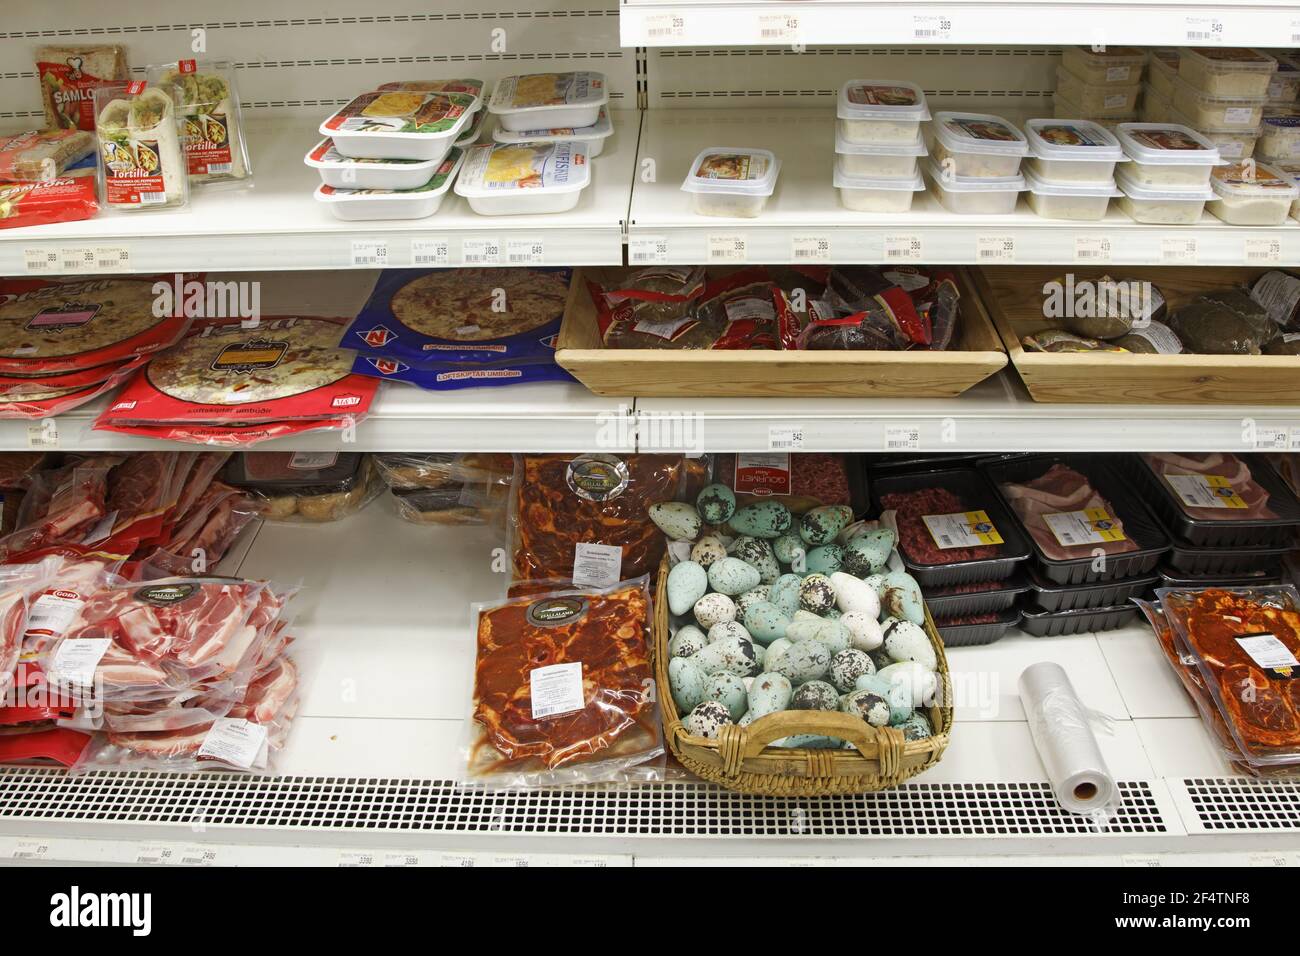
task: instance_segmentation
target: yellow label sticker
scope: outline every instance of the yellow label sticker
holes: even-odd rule
[[[986,545],[1000,545],[1005,542],[984,510],[943,515],[928,515],[922,517],[937,547],[943,550]]]

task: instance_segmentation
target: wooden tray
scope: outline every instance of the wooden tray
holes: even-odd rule
[[[744,397],[755,396],[900,397],[950,397],[958,395],[1002,369],[1008,361],[1001,342],[965,271],[956,269],[962,304],[955,348],[944,352],[916,351],[742,351],[607,349],[602,346],[587,280],[606,281],[628,269],[576,269],[557,344],[556,361],[596,394],[612,396],[670,396]]]
[[[1241,284],[1269,270],[1240,267],[1199,267],[1085,268],[1016,266],[975,268],[974,282],[1016,369],[1034,400],[1047,403],[1168,404],[1300,404],[1300,356],[1208,355],[1159,355],[1112,353],[1046,353],[1026,351],[1020,343],[1021,336],[1060,325],[1059,321],[1042,316],[1042,286],[1070,270],[1077,281],[1109,274],[1117,279],[1140,278],[1153,282],[1168,297],[1171,310],[1185,303],[1197,294]]]

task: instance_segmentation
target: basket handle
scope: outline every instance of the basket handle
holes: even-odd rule
[[[902,732],[894,728],[877,728],[870,725],[858,715],[835,711],[780,711],[761,717],[746,727],[725,724],[718,733],[719,749],[724,771],[730,777],[738,776],[746,759],[757,756],[771,741],[798,734],[815,734],[838,738],[849,742],[866,758],[875,757],[880,762],[882,776],[893,776],[900,766],[905,739]],[[814,767],[825,764],[827,750],[806,750],[809,760],[810,775],[819,776]]]

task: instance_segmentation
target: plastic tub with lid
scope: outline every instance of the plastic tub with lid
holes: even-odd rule
[[[1277,68],[1277,60],[1258,50],[1242,48],[1179,48],[1178,76],[1198,90],[1213,96],[1242,97],[1266,97],[1271,78]]]
[[[1084,119],[1098,124],[1113,131],[1119,124],[1137,121],[1137,111],[1112,115],[1093,113],[1084,110],[1081,106],[1056,92],[1053,96],[1053,114],[1055,118],[1068,119]]]
[[[1219,153],[1203,136],[1186,126],[1164,123],[1134,123],[1120,125],[1115,133],[1131,162],[1120,170],[1134,185],[1154,190],[1181,189],[1208,189],[1210,170],[1221,162]]]
[[[691,195],[694,212],[700,215],[724,217],[755,218],[761,214],[769,197],[774,193],[781,162],[770,150],[753,148],[710,147],[701,151],[693,161],[681,189]]]
[[[1224,222],[1235,225],[1275,226],[1285,222],[1292,204],[1300,195],[1300,188],[1280,171],[1270,166],[1250,162],[1216,167],[1211,176],[1211,185],[1216,197],[1207,204],[1209,211]]]
[[[1139,113],[1142,122],[1157,123],[1171,122],[1173,113],[1172,101],[1148,83],[1144,84]]]
[[[1086,83],[1062,67],[1057,67],[1057,92],[1066,99],[1079,105],[1082,111],[1089,115],[1107,115],[1130,114],[1135,112],[1142,84],[1138,82],[1121,85],[1095,85]]]
[[[1173,103],[1175,109],[1190,120],[1193,128],[1254,128],[1259,126],[1263,109],[1267,102],[1264,96],[1249,97],[1231,96],[1203,93],[1180,78],[1175,84]]]
[[[1295,162],[1274,162],[1269,164],[1275,169],[1294,183],[1300,186],[1300,161]],[[1300,198],[1292,202],[1289,215],[1294,219],[1300,220]]]
[[[1085,120],[1055,119],[1029,119],[1024,126],[1030,149],[1030,158],[1026,160],[1025,170],[1043,182],[1071,185],[1086,184],[1112,184],[1115,164],[1125,160],[1124,152],[1114,135],[1096,123]]]
[[[1093,85],[1125,85],[1138,83],[1142,79],[1143,66],[1147,59],[1145,51],[1131,47],[1115,47],[1099,53],[1086,46],[1070,46],[1062,50],[1062,66],[1085,83]]]
[[[932,184],[932,191],[942,206],[949,211],[958,214],[1008,214],[1014,212],[1019,194],[1025,189],[1025,178],[1019,174],[1009,177],[976,179],[954,177],[946,174],[931,158],[926,165],[926,172]]]
[[[917,171],[910,179],[865,177],[852,175],[844,169],[844,162],[848,157],[842,155],[837,157],[833,177],[833,184],[839,191],[842,204],[848,209],[859,212],[884,213],[906,212],[910,209],[915,193],[925,189],[921,175]]]
[[[848,81],[840,88],[837,104],[838,132],[845,142],[858,144],[909,143],[918,137],[921,122],[931,119],[924,93],[918,85],[903,81],[866,79]]]
[[[932,131],[933,141],[931,154],[934,164],[959,179],[992,179],[1018,176],[1021,159],[1030,153],[1025,134],[1006,120],[995,115],[944,111],[935,115]]]
[[[837,130],[835,146],[837,165],[847,176],[877,179],[914,179],[918,173],[917,158],[926,155],[927,151],[919,132],[914,140],[908,143],[862,144],[851,143],[844,139],[841,131]]]
[[[319,129],[321,135],[331,137],[338,152],[347,157],[439,161],[446,156],[471,120],[475,98],[469,94],[410,91],[372,92],[358,96],[324,122]]]
[[[582,190],[590,184],[591,169],[584,144],[570,141],[560,141],[551,143],[483,144],[469,148],[454,191],[467,199],[472,210],[481,215],[524,215],[565,212],[577,205]]]
[[[597,72],[579,71],[508,76],[498,82],[487,105],[488,111],[496,116],[499,127],[512,132],[541,129],[590,127],[597,122],[601,108],[608,103],[608,91],[604,75]]]
[[[344,156],[335,148],[332,139],[326,138],[319,143],[305,156],[304,163],[318,171],[323,184],[342,190],[407,190],[419,188],[428,182],[446,158],[435,160],[356,159]]]
[[[493,140],[498,143],[545,142],[557,141],[562,139],[581,142],[586,145],[588,158],[594,158],[602,152],[605,142],[613,134],[613,127],[606,108],[601,107],[596,124],[583,128],[564,127],[513,132],[497,126],[493,131]]]
[[[405,189],[363,188],[338,188],[324,183],[316,189],[314,199],[327,205],[334,217],[347,221],[395,220],[424,218],[436,214],[465,158],[464,152],[457,147],[440,162],[432,175],[418,187]]]
[[[1262,128],[1232,128],[1202,126],[1194,127],[1199,134],[1217,150],[1224,161],[1247,158],[1253,155]],[[1171,107],[1168,122],[1193,128],[1189,120],[1175,108]]]
[[[1031,209],[1041,218],[1084,221],[1095,221],[1104,218],[1111,198],[1121,195],[1113,180],[1104,183],[1070,184],[1059,184],[1045,182],[1027,170],[1024,177],[1028,193],[1027,202]]]
[[[1300,107],[1291,105],[1266,108],[1260,139],[1257,143],[1261,153],[1267,157],[1288,160],[1300,159]]]
[[[1276,73],[1271,77],[1268,89],[1266,94],[1270,103],[1281,104],[1294,103],[1300,96],[1300,59],[1289,56],[1277,55],[1278,68]]]
[[[1148,62],[1147,77],[1149,85],[1157,92],[1168,99],[1172,98],[1175,79],[1178,75],[1180,58],[1177,48],[1157,48],[1151,50]]]
[[[1136,164],[1129,167],[1122,167],[1117,174],[1117,184],[1122,193],[1119,202],[1120,208],[1138,223],[1168,225],[1193,225],[1199,222],[1207,200],[1214,198],[1214,192],[1207,186],[1178,189],[1158,188],[1143,185],[1132,180],[1129,174]]]

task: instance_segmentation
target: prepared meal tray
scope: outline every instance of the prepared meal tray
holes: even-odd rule
[[[1124,152],[1114,134],[1098,124],[1084,120],[1058,119],[1029,119],[1024,126],[1030,149],[1030,156],[1024,161],[1024,172],[1047,184],[1073,186],[1103,186],[1112,184],[1116,165],[1125,160]]]
[[[493,130],[493,140],[498,143],[514,144],[533,142],[554,142],[562,140],[569,140],[581,142],[586,146],[588,158],[596,158],[603,151],[605,142],[613,133],[613,126],[606,108],[601,107],[597,120],[594,124],[584,127],[554,127],[516,131],[510,131],[498,125]]]
[[[1230,47],[1206,48],[1185,48],[1178,49],[1178,78],[1205,94],[1221,96],[1265,97],[1272,77],[1277,68],[1277,60],[1259,50]]]
[[[699,215],[720,217],[755,218],[761,215],[770,196],[774,193],[781,165],[780,161],[772,151],[758,148],[718,146],[705,148],[693,160],[680,189],[690,195],[694,212]]]
[[[946,647],[979,646],[993,643],[1005,636],[1021,620],[1021,611],[1015,607],[999,611],[963,615],[947,618],[935,614],[935,627]]]
[[[1128,603],[1116,606],[1107,606],[1052,612],[1032,607],[1023,607],[1019,626],[1022,631],[1035,637],[1057,637],[1092,632],[1102,632],[1122,628],[1138,618],[1140,611],[1136,604]]]
[[[877,512],[893,512],[892,522],[897,529],[899,554],[910,572],[924,588],[969,582],[1006,579],[1030,556],[1030,548],[1016,521],[1002,504],[996,491],[983,475],[975,469],[948,469],[878,477],[872,484],[873,503]]]
[[[1005,611],[1015,605],[1018,597],[1028,591],[1030,586],[1027,574],[1022,570],[1005,579],[994,581],[980,581],[926,588],[924,594],[926,603],[936,620],[1000,612]]]
[[[592,173],[586,143],[574,140],[559,140],[547,142],[517,143],[486,143],[469,148],[460,173],[455,182],[455,192],[466,199],[474,212],[484,216],[535,215],[565,212],[577,206],[582,192],[591,182]]]
[[[919,135],[921,122],[931,119],[924,93],[918,85],[903,80],[848,80],[841,88],[837,102],[837,135],[848,143],[868,145],[877,144],[908,144]]]
[[[1144,50],[1133,47],[1109,47],[1101,51],[1085,46],[1067,46],[1062,51],[1062,67],[1085,83],[1093,85],[1125,85],[1139,82],[1143,74],[1143,68],[1147,60],[1147,54]]]
[[[454,148],[438,163],[427,180],[414,188],[400,189],[338,188],[324,183],[317,187],[313,198],[327,206],[336,218],[346,221],[396,220],[426,218],[435,214],[439,210],[464,159],[464,151]]]
[[[1211,170],[1222,161],[1218,150],[1198,132],[1183,125],[1172,123],[1130,123],[1117,126],[1116,135],[1130,161],[1117,171],[1117,176],[1121,175],[1134,185],[1149,190],[1194,190],[1207,188]]]
[[[1036,568],[1030,567],[1028,574],[1031,587],[1026,598],[1043,611],[1052,612],[1122,606],[1132,598],[1146,594],[1160,582],[1160,574],[1153,573],[1136,577],[1108,580],[1081,585],[1063,586],[1046,578]]]
[[[609,96],[605,76],[599,72],[579,71],[508,76],[497,82],[487,106],[487,111],[494,115],[500,127],[511,132],[566,127],[581,128],[596,125],[601,110],[608,102]]]
[[[1127,481],[1098,456],[1069,454],[1025,457],[985,462],[982,469],[1033,546],[1036,567],[1049,582],[1061,586],[1089,584],[1150,574],[1171,546],[1168,536],[1141,500],[1130,492]]]
[[[332,139],[324,138],[304,157],[305,164],[317,170],[323,184],[338,190],[406,190],[417,189],[426,184],[446,159],[422,160],[358,159],[342,155],[335,147]]]
[[[223,477],[227,482],[248,492],[256,499],[258,514],[266,520],[322,523],[340,520],[356,512],[375,496],[382,487],[376,480],[368,456],[356,453],[254,452],[233,456],[227,465]]]
[[[400,159],[425,161],[440,160],[449,152],[471,120],[479,99],[471,94],[418,91],[371,91],[357,96],[320,125],[320,135],[330,137],[339,153],[354,158]]]

